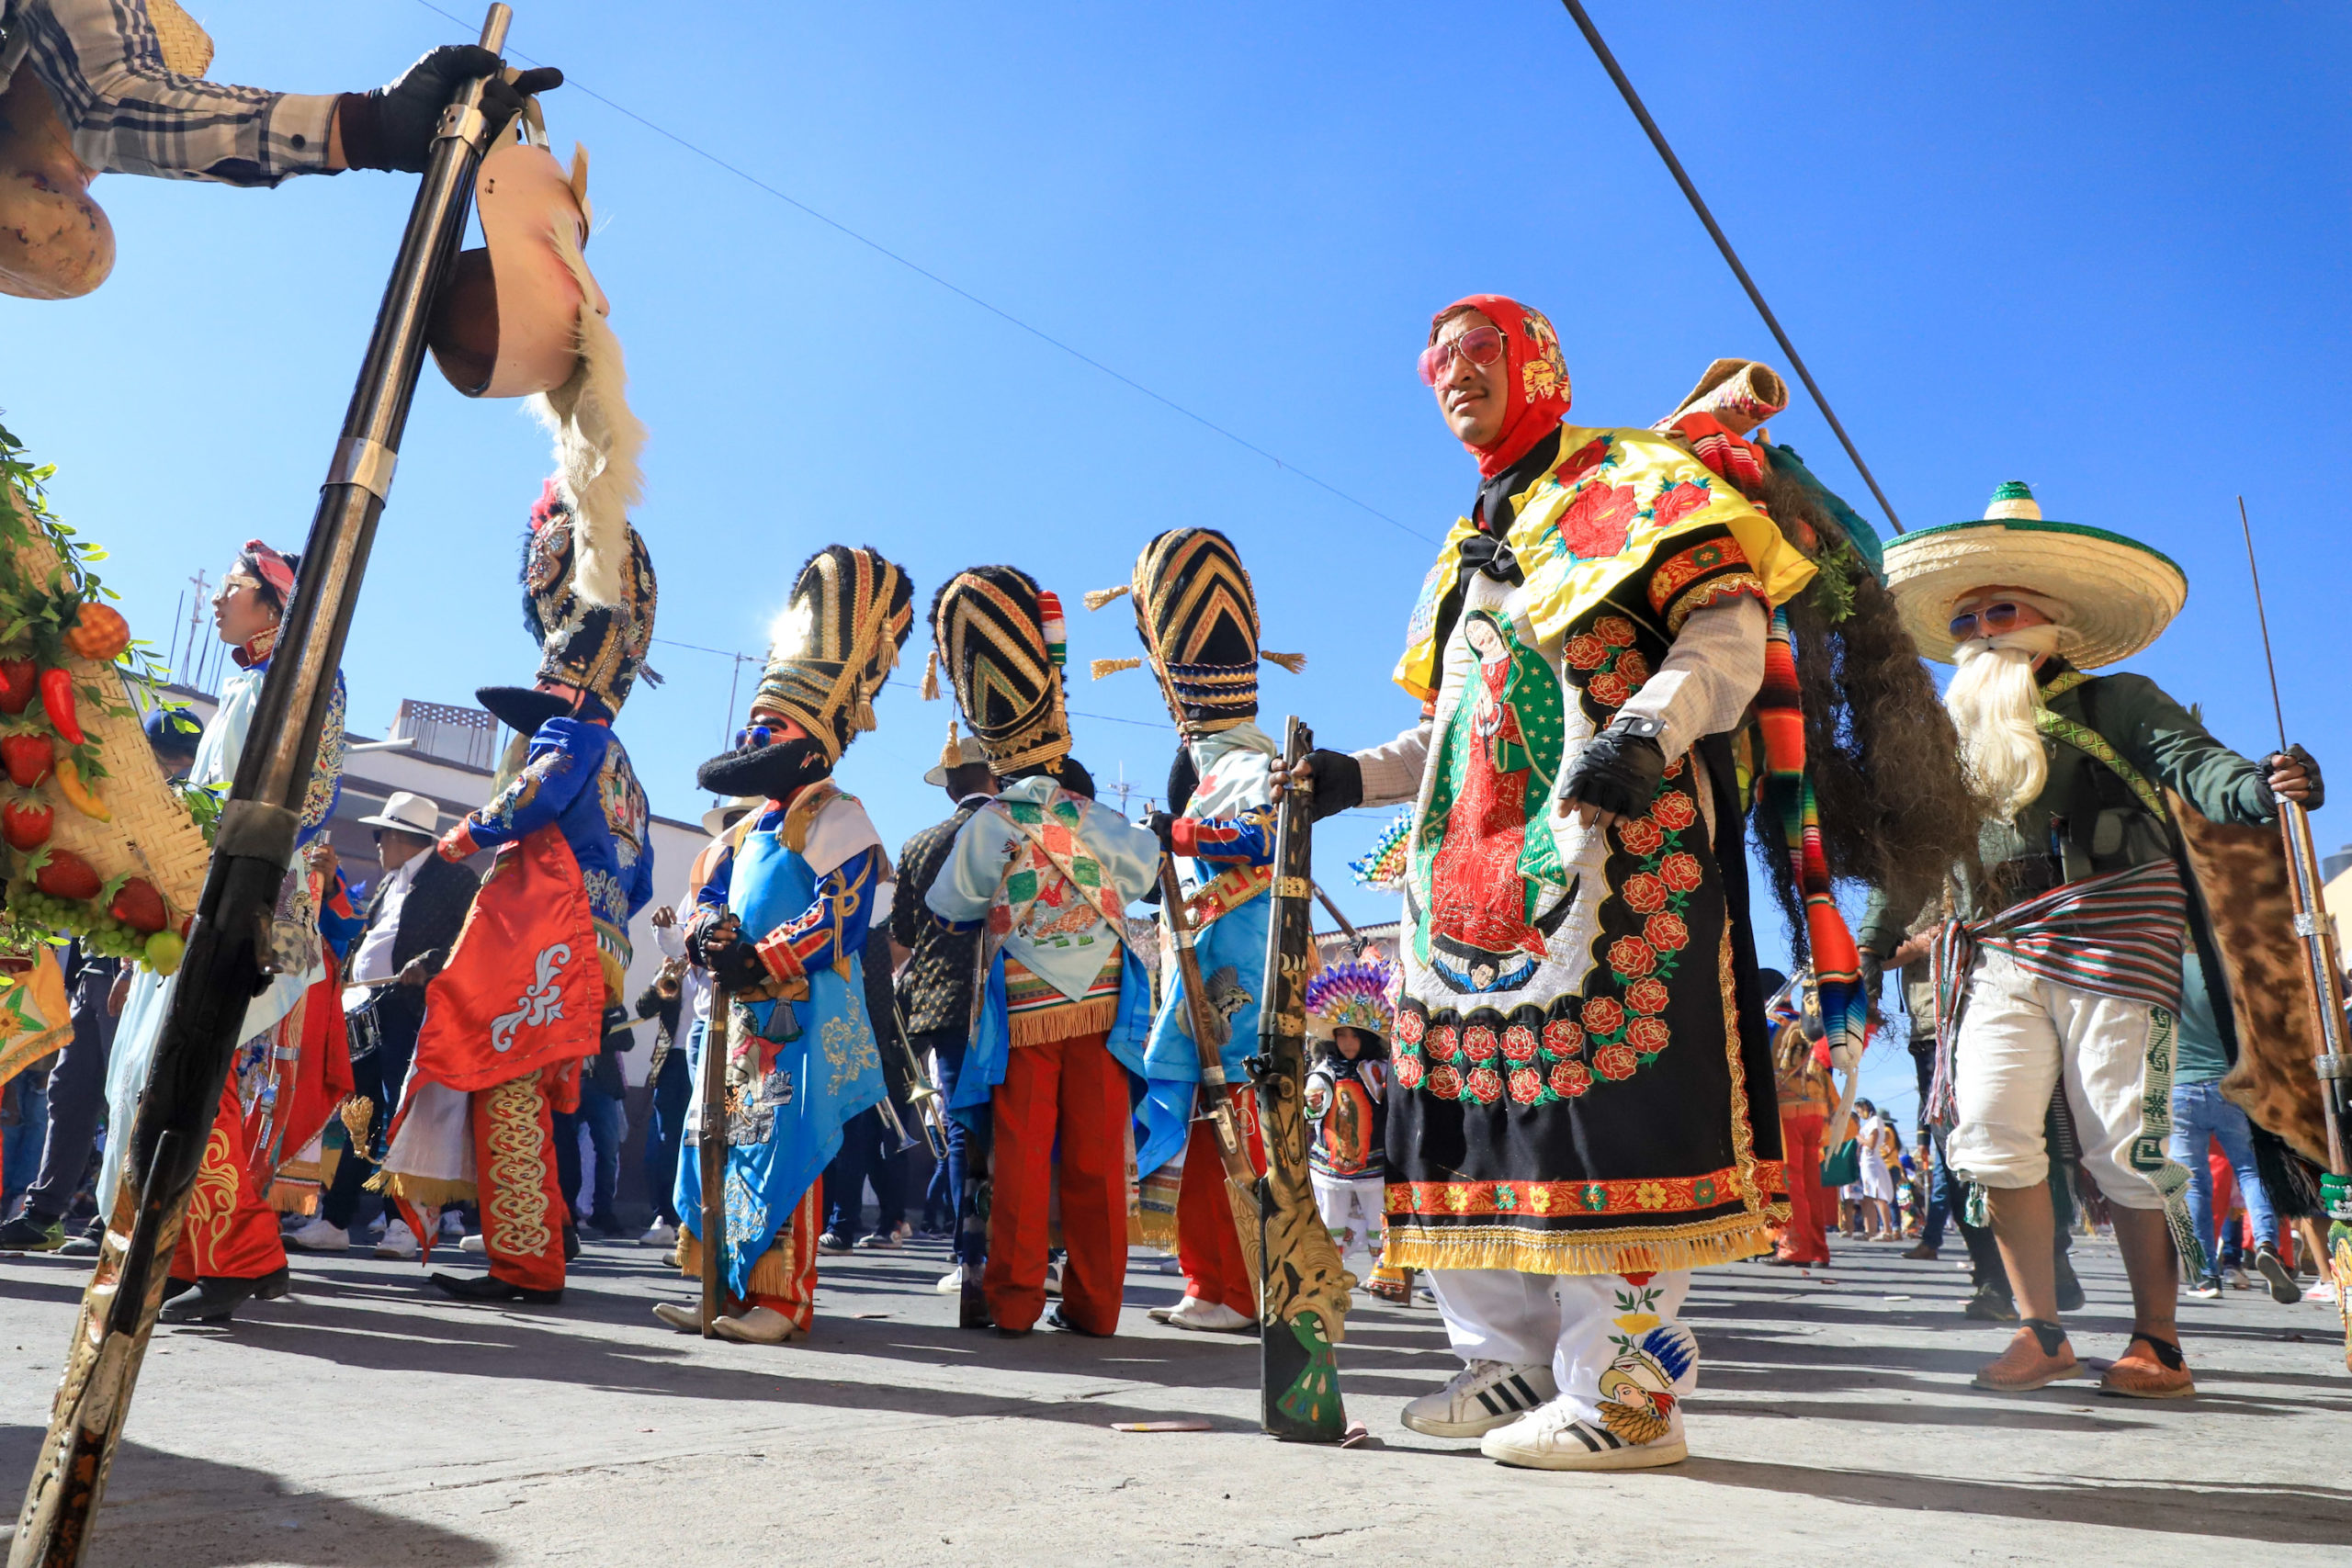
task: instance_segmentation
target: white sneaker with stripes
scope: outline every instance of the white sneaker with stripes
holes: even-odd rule
[[[1510,1423],[1555,1397],[1558,1390],[1549,1366],[1543,1363],[1519,1364],[1483,1359],[1473,1361],[1441,1389],[1408,1403],[1400,1414],[1403,1425],[1419,1433],[1440,1438],[1476,1438]]]
[[[1485,1456],[1510,1466],[1566,1471],[1612,1471],[1656,1467],[1682,1461],[1689,1454],[1678,1410],[1658,1424],[1666,1428],[1646,1441],[1634,1441],[1579,1416],[1571,1399],[1558,1398],[1511,1422],[1486,1432],[1480,1446]]]

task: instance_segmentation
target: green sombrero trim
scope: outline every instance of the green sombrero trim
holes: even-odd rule
[[[1908,532],[1887,547],[1890,572],[1896,568],[1894,558],[1915,547],[1917,542],[1965,529],[2002,529],[2009,531],[2072,535],[2120,545],[2144,553],[2167,566],[2186,579],[2185,570],[2164,552],[2135,539],[2096,526],[2042,520],[1978,519],[1937,525]]]

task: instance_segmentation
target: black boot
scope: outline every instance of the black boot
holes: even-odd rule
[[[430,1282],[448,1295],[462,1301],[492,1302],[517,1301],[531,1304],[559,1304],[564,1296],[561,1286],[552,1290],[533,1290],[489,1276],[461,1277],[435,1271],[429,1276]]]
[[[287,1296],[290,1288],[290,1269],[282,1264],[277,1269],[258,1278],[205,1277],[197,1280],[192,1289],[175,1292],[171,1289],[180,1281],[169,1280],[165,1290],[173,1295],[158,1313],[159,1323],[222,1323],[232,1320],[236,1307],[246,1300],[270,1300]]]
[[[2081,1311],[2086,1302],[2085,1291],[2068,1258],[2062,1254],[2054,1258],[2055,1297],[2061,1314]]]
[[[562,1235],[563,1256],[567,1264],[576,1259],[580,1256],[581,1245],[577,1225],[568,1223],[563,1226]]]

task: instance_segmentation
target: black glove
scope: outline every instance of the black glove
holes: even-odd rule
[[[1175,818],[1165,810],[1152,809],[1140,825],[1154,835],[1159,843],[1163,855],[1174,854],[1172,829]]]
[[[1563,802],[1586,804],[1621,817],[1641,817],[1656,796],[1667,762],[1657,739],[1663,728],[1660,721],[1622,713],[1584,748],[1570,770],[1559,795]]]
[[[1362,804],[1363,793],[1361,764],[1353,755],[1320,749],[1310,751],[1305,761],[1311,768],[1312,791],[1309,820],[1317,821]]]
[[[561,85],[563,73],[554,67],[533,68],[507,83],[500,57],[475,44],[444,45],[426,53],[395,83],[371,92],[342,95],[337,107],[345,164],[351,167],[423,173],[442,115],[467,80],[488,77],[481,105],[493,141],[522,110],[524,98]]]
[[[712,969],[711,953],[740,936],[740,922],[730,911],[707,905],[702,907],[686,921],[684,939],[688,957],[697,967]]]
[[[738,931],[732,931],[707,944],[707,965],[718,987],[732,993],[748,991],[771,984],[774,978],[752,943],[743,938]]]
[[[2318,810],[2324,803],[2324,782],[2319,765],[2303,746],[2298,743],[2290,746],[2284,754],[2275,753],[2264,760],[2260,787],[2265,806],[2273,817],[2278,815],[2278,800],[2269,786],[2268,774],[2280,761],[2290,760],[2301,765],[2307,773],[2310,786],[2309,797],[2303,804],[2307,811]]]

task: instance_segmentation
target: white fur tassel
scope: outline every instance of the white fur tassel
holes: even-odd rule
[[[620,603],[628,557],[628,513],[641,498],[640,457],[647,431],[628,407],[626,362],[618,338],[592,303],[601,296],[567,224],[557,225],[555,247],[580,284],[582,294],[578,321],[579,366],[564,386],[526,400],[529,407],[553,437],[560,484],[576,512],[574,587],[584,602],[608,607]]]

